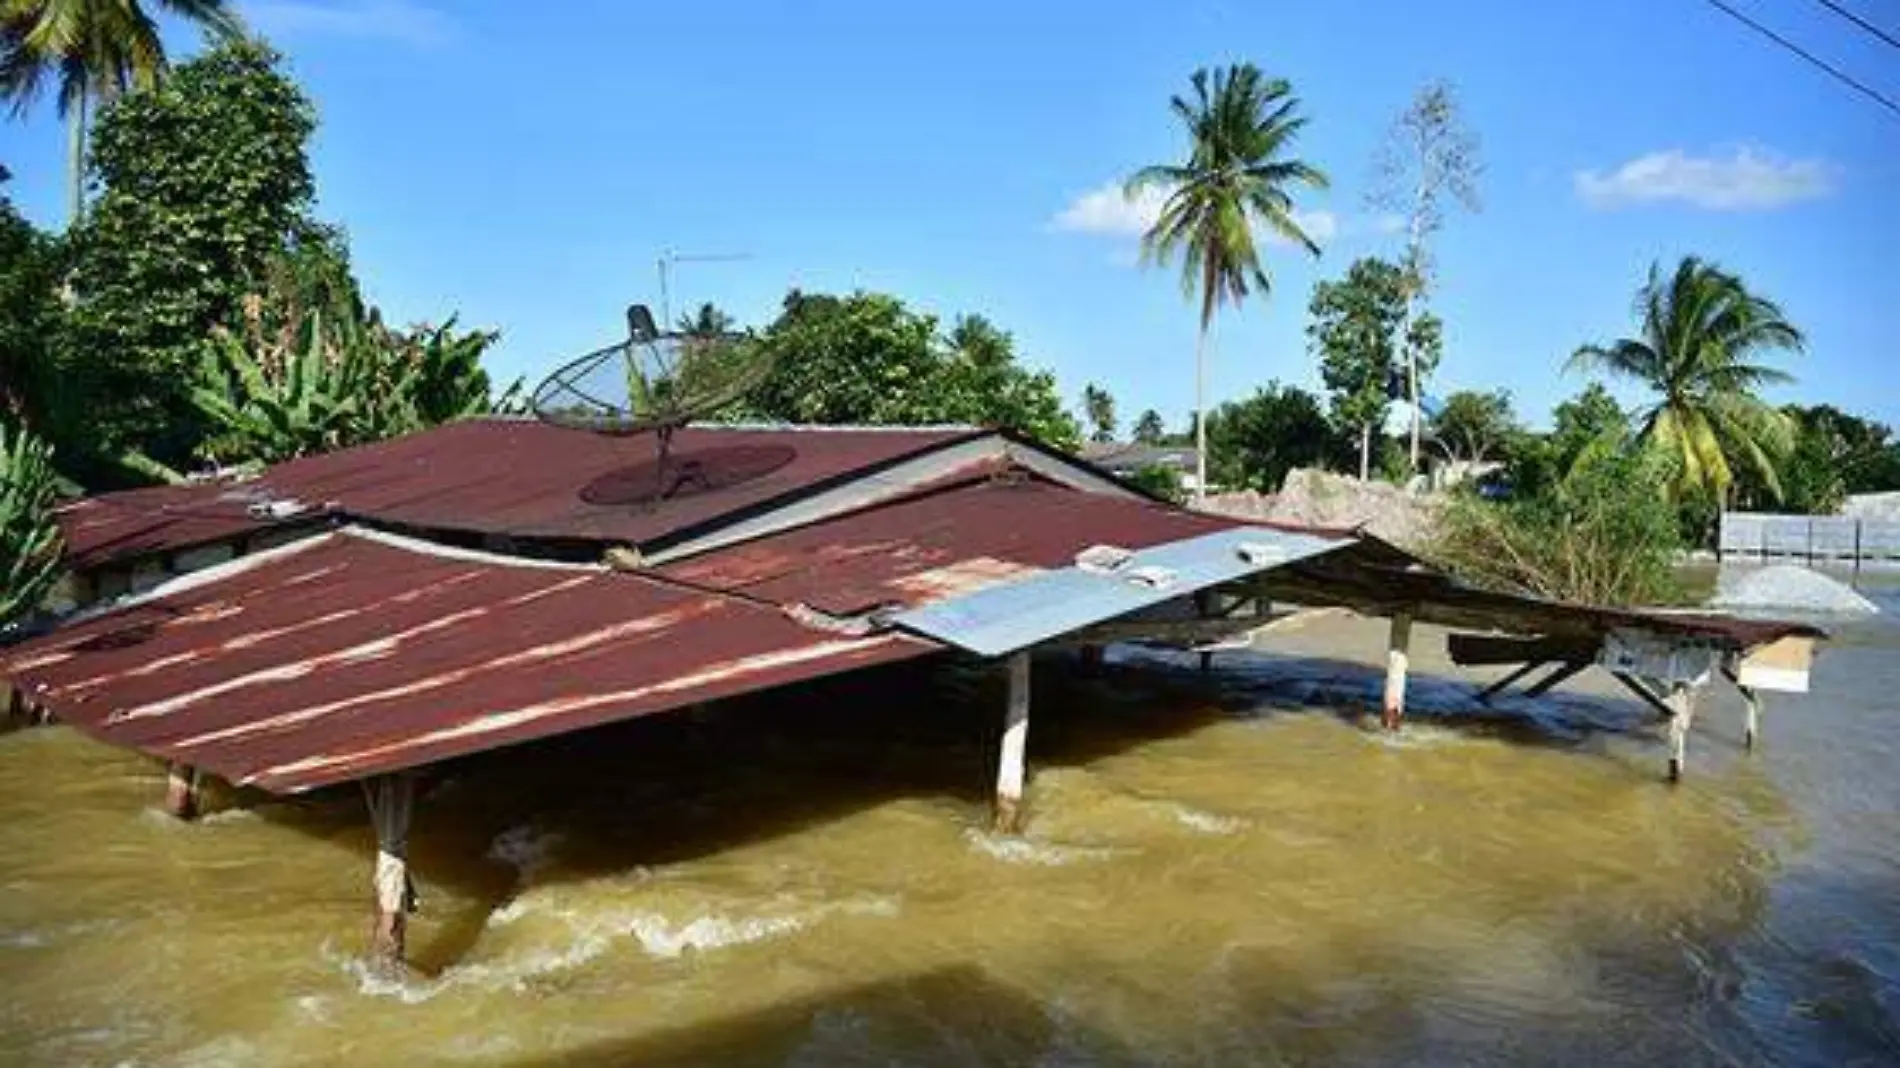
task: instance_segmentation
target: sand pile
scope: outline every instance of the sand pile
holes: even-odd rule
[[[1379,480],[1361,482],[1351,477],[1317,470],[1301,469],[1289,472],[1278,494],[1270,496],[1247,492],[1211,495],[1203,506],[1205,510],[1235,517],[1307,526],[1346,528],[1365,527],[1371,534],[1402,545],[1417,546],[1430,539],[1439,501],[1432,495],[1415,495],[1402,488]]]

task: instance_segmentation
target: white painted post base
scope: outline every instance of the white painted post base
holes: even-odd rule
[[[1745,702],[1744,747],[1752,752],[1758,740],[1760,715],[1763,702],[1760,692],[1750,687],[1737,686]]]
[[[1671,689],[1666,701],[1673,713],[1668,725],[1670,752],[1668,767],[1668,780],[1673,783],[1680,781],[1686,769],[1686,743],[1695,712],[1695,687],[1677,683]]]
[[[387,976],[399,976],[405,973],[407,915],[414,910],[414,896],[407,870],[407,841],[413,809],[414,783],[408,774],[381,775],[364,783],[363,787],[378,841],[373,884],[375,907],[369,962],[373,969]]]
[[[1391,617],[1382,710],[1382,725],[1387,730],[1398,730],[1404,714],[1412,625],[1410,613],[1400,612]]]
[[[1007,663],[1008,689],[1005,723],[1000,750],[993,828],[998,834],[1019,834],[1024,822],[1023,800],[1030,693],[1030,654],[1025,651],[1011,655]]]
[[[200,777],[196,769],[180,763],[173,762],[168,765],[167,785],[165,803],[165,811],[175,818],[182,820],[193,820],[199,815],[201,804],[201,794]]]

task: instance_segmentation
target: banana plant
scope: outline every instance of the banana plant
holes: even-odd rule
[[[51,448],[24,429],[13,429],[0,422],[0,629],[35,608],[58,577],[63,543],[52,513],[58,479],[51,462]]]

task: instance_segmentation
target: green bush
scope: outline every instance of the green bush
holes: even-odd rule
[[[57,577],[62,549],[61,538],[52,513],[56,483],[49,446],[26,431],[0,421],[0,628],[34,609]]]
[[[1156,496],[1177,504],[1183,503],[1186,498],[1182,473],[1174,467],[1162,464],[1151,464],[1135,471],[1126,478],[1128,482]]]
[[[1585,449],[1561,479],[1537,493],[1501,502],[1486,501],[1475,494],[1461,494],[1445,509],[1431,554],[1452,570],[1478,585],[1597,605],[1673,603],[1682,597],[1673,569],[1682,544],[1677,511],[1666,493],[1673,472],[1667,458],[1651,450],[1622,450],[1606,445]]]

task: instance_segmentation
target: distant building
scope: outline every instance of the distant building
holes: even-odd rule
[[[1159,445],[1119,442],[1091,443],[1084,444],[1081,454],[1084,459],[1118,477],[1129,477],[1144,469],[1155,467],[1171,468],[1180,475],[1182,488],[1190,494],[1198,489],[1196,474],[1198,452],[1193,446]]]

